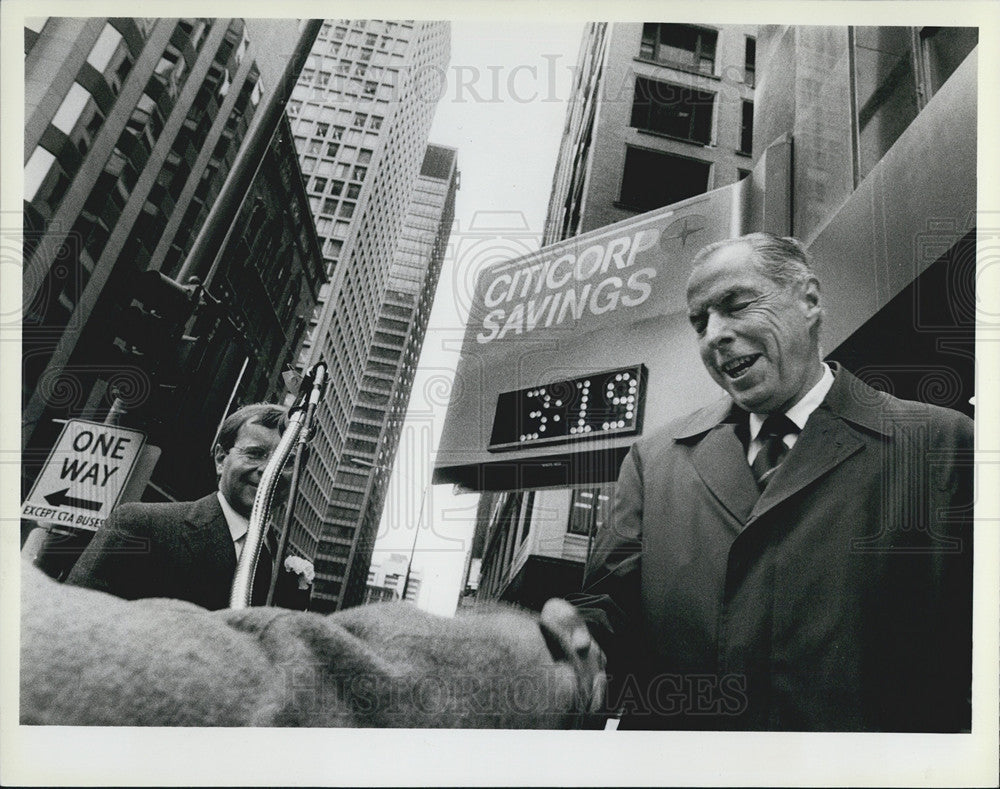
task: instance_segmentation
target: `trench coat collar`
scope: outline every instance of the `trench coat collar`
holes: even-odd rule
[[[838,362],[827,362],[834,376],[834,382],[826,397],[817,410],[823,407],[835,415],[881,435],[889,435],[890,430],[885,415],[892,410],[892,398],[884,393],[869,387],[846,370]],[[677,424],[673,433],[675,440],[686,441],[696,438],[722,424],[731,423],[739,427],[747,418],[747,413],[726,396],[695,412]]]
[[[854,425],[885,436],[890,430],[885,415],[892,407],[892,398],[867,386],[836,363],[829,363],[834,376],[834,383],[823,402],[813,413],[795,445],[762,494],[758,490],[746,459],[746,435],[747,413],[726,397],[696,412],[674,429],[674,441],[693,445],[692,461],[706,485],[738,521],[745,525],[803,488],[864,447],[864,443]]]

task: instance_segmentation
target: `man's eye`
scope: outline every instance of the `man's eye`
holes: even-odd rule
[[[704,317],[698,316],[691,316],[689,319],[692,326],[696,333],[700,335],[705,331],[707,325],[707,321]]]

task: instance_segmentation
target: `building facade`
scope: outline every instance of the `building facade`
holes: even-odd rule
[[[708,26],[655,23],[600,23],[588,23],[580,48],[575,79],[553,181],[543,243],[548,244],[730,184],[745,176],[751,167],[753,105],[756,51],[755,26]]]
[[[408,559],[405,554],[391,553],[383,560],[372,561],[368,570],[366,587],[363,604],[404,600],[415,603],[418,599],[422,580],[421,571],[409,569],[408,579]]]
[[[261,154],[262,164],[220,257],[196,270],[185,263],[235,160],[260,123],[261,109],[282,82],[283,69],[302,34],[295,20],[66,18],[28,19],[25,31],[24,271],[22,485],[29,487],[59,430],[58,418],[104,419],[113,405],[125,405],[121,424],[142,429],[163,451],[144,498],[163,500],[193,498],[211,490],[215,477],[209,454],[218,423],[232,404],[273,397],[281,391],[280,373],[295,357],[325,276],[288,125],[281,127]]]
[[[432,144],[427,146],[419,177],[411,197],[362,380],[358,402],[353,411],[345,454],[349,466],[368,473],[363,492],[355,489],[336,503],[335,515],[358,525],[344,605],[354,605],[371,556],[386,502],[389,481],[407,413],[414,378],[436,292],[454,217],[455,194],[460,184],[456,149]]]
[[[366,506],[372,484],[384,487],[387,447],[378,447],[393,399],[388,376],[402,369],[393,349],[378,350],[381,337],[390,335],[389,345],[398,348],[399,331],[381,331],[379,322],[397,321],[391,314],[393,269],[409,205],[424,162],[429,129],[439,94],[439,77],[449,58],[449,24],[438,22],[367,20],[328,20],[323,26],[292,95],[288,111],[329,280],[320,293],[320,306],[299,356],[301,369],[325,361],[331,379],[324,401],[319,405],[309,461],[304,470],[290,542],[299,552],[314,559],[316,574],[311,607],[323,612],[362,602],[377,518]],[[404,366],[414,365],[416,356],[405,358]]]
[[[694,252],[710,241],[760,229],[801,238],[812,252],[830,311],[824,320],[824,352],[869,383],[899,396],[954,408],[972,415],[975,374],[976,28],[768,26],[757,30],[752,160],[749,174],[737,183],[595,230],[587,210],[597,204],[597,216],[607,217],[624,181],[605,180],[604,204],[587,189],[586,174],[596,171],[580,141],[599,139],[598,125],[584,133],[588,113],[573,107],[553,191],[553,225],[572,238],[538,254],[483,274],[486,283],[516,282],[536,269],[558,272],[559,260],[577,260],[576,275],[590,252],[630,252],[618,261],[623,272],[646,265],[642,289],[603,304],[594,302],[563,326],[537,324],[530,340],[538,350],[531,359],[494,343],[504,332],[469,329],[457,375],[480,375],[480,402],[521,386],[523,402],[540,402],[539,395],[565,377],[583,383],[604,370],[626,365],[640,370],[638,417],[628,433],[595,441],[532,446],[539,434],[519,436],[524,448],[499,446],[488,430],[490,416],[479,403],[452,402],[438,452],[435,483],[484,481],[474,546],[479,553],[478,599],[510,599],[534,607],[550,597],[577,590],[595,531],[613,527],[613,499],[618,467],[634,438],[694,410],[716,391],[697,357],[684,306],[684,285]],[[486,307],[472,306],[473,321],[504,300],[485,284]],[[599,43],[593,26],[583,50],[596,62]],[[685,40],[704,41],[699,25]],[[642,47],[653,40],[643,25]],[[565,166],[581,175],[562,176]],[[593,228],[578,238],[575,229]]]

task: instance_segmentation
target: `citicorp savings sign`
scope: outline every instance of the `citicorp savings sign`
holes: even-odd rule
[[[684,290],[693,255],[706,244],[742,233],[744,181],[544,248],[534,253],[488,267],[478,277],[437,460],[435,482],[453,481],[474,488],[493,487],[479,475],[485,466],[516,465],[518,461],[628,447],[638,432],[660,423],[686,405],[703,401],[706,386],[713,386],[697,360],[696,345],[687,320]],[[689,371],[689,385],[677,387],[668,372]]]

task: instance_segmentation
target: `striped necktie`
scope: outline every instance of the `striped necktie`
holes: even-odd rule
[[[760,490],[763,491],[774,472],[783,460],[788,450],[782,438],[791,433],[797,434],[800,430],[798,426],[784,414],[772,414],[767,417],[763,423],[758,436],[762,446],[751,464],[751,468]]]

